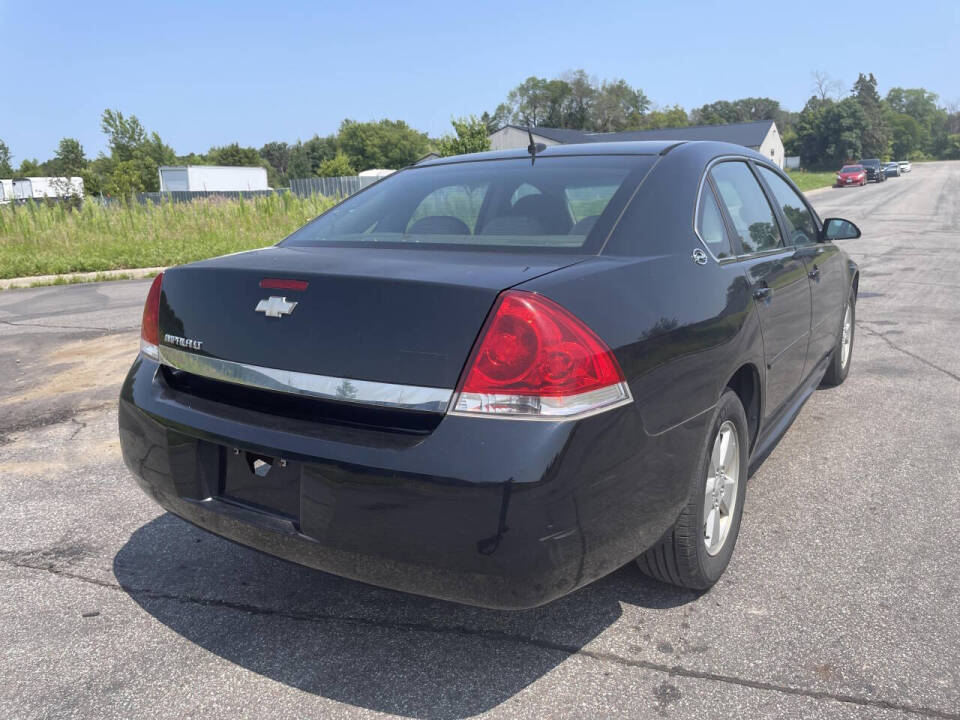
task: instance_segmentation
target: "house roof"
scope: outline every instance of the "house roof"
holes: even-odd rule
[[[532,133],[562,144],[581,143],[660,140],[675,141],[689,140],[694,141],[701,140],[727,142],[748,147],[760,147],[774,122],[772,119],[753,122],[695,126],[650,130],[638,130],[609,133],[601,133],[570,129],[539,127],[531,128]],[[508,125],[514,128],[525,131],[526,127]]]

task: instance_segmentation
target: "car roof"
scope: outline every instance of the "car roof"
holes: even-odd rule
[[[768,161],[764,156],[747,147],[724,142],[710,141],[657,140],[646,141],[597,142],[548,146],[537,152],[536,157],[602,156],[619,155],[664,155],[683,145],[683,151],[702,154],[706,157],[720,155],[740,155],[751,158]],[[459,163],[506,159],[531,158],[526,148],[511,149],[436,158],[420,162],[415,167],[423,167]]]

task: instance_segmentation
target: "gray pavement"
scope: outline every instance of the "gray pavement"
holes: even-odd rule
[[[632,565],[542,609],[517,613],[494,612],[400,594],[308,570],[232,545],[159,511],[130,481],[117,452],[115,398],[122,375],[136,351],[140,312],[149,280],[5,291],[0,300],[0,718],[299,717],[621,717],[960,718],[960,533],[956,532],[960,484],[960,163],[930,163],[881,185],[828,191],[812,196],[822,216],[845,216],[862,226],[864,238],[843,243],[863,269],[851,376],[841,388],[816,392],[780,444],[750,481],[738,548],[725,578],[706,595],[683,592],[645,579]]]

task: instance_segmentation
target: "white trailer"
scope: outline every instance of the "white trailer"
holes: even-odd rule
[[[185,166],[160,166],[159,171],[161,192],[182,191],[216,191],[225,192],[269,190],[266,168],[261,167],[189,165]]]
[[[383,178],[392,174],[397,171],[390,169],[369,169],[358,173],[361,187],[365,187]]]
[[[59,199],[71,197],[83,198],[84,194],[83,178],[79,177],[25,177],[0,180],[0,203],[6,204],[13,200],[22,201],[33,199]]]

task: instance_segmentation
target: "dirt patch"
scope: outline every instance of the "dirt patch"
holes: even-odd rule
[[[66,394],[81,393],[89,394],[96,390],[119,386],[137,353],[139,340],[137,332],[125,332],[65,344],[45,356],[42,361],[43,365],[51,370],[49,376],[42,382],[1,400],[0,404],[5,405],[59,397]]]

